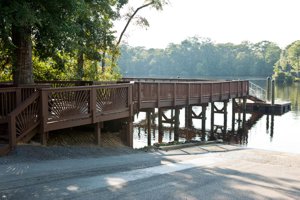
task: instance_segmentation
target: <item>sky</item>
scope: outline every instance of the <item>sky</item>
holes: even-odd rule
[[[249,41],[254,43],[265,40],[271,41],[283,48],[295,41],[300,39],[300,0],[169,0],[169,4],[164,6],[164,10],[160,11],[148,7],[141,10],[138,14],[144,17],[149,21],[150,25],[147,29],[130,24],[123,41],[131,46],[144,46],[147,48],[165,48],[169,43],[173,43],[177,44],[186,39],[194,36],[208,38],[217,43],[225,43],[230,42],[235,44],[239,44],[243,41]],[[117,31],[117,37],[125,25],[125,21],[119,21],[114,24]],[[144,0],[129,0],[130,4],[135,8],[143,4]],[[124,12],[128,10],[125,7]]]

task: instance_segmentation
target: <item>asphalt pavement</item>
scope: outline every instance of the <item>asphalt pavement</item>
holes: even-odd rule
[[[214,144],[167,151],[159,150],[151,150],[147,152],[138,151],[128,153],[108,155],[95,157],[81,156],[81,158],[32,160],[23,159],[19,162],[0,163],[0,199],[74,199],[140,199],[144,200],[151,199],[279,199],[300,199],[300,158],[299,154],[286,153],[244,148],[235,146],[220,144]]]

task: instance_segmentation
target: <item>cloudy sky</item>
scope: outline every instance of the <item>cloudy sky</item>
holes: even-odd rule
[[[170,4],[165,6],[163,11],[157,11],[153,9],[146,8],[138,13],[142,16],[146,17],[150,23],[150,27],[146,29],[131,24],[123,41],[132,46],[144,46],[148,48],[164,48],[170,43],[179,43],[186,38],[195,36],[211,38],[214,42],[221,43],[231,42],[234,43],[239,43],[246,40],[252,42],[267,40],[277,43],[282,48],[294,41],[300,39],[300,0],[169,0]],[[116,28],[119,32],[125,25],[125,21],[120,21],[115,24]],[[136,7],[142,4],[144,0],[130,0],[132,6]]]

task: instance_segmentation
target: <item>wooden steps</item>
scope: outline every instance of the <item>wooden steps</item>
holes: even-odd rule
[[[254,96],[250,95],[248,95],[247,98],[252,101],[255,102],[265,103],[265,101]]]

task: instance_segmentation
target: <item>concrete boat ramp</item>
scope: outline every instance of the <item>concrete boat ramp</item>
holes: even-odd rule
[[[40,154],[47,155],[47,151],[52,148],[53,154],[51,158],[28,156],[18,156],[18,152],[5,157],[0,157],[0,199],[47,199],[183,199],[300,199],[300,155],[296,154],[252,149],[223,144],[210,144],[165,151],[161,150],[148,149],[147,152],[139,150],[133,150],[126,147],[118,148],[113,151],[111,149],[99,148],[100,153],[92,150],[80,148],[81,156],[72,155],[71,151],[66,151],[62,147],[55,150],[55,147],[33,147],[38,149]],[[32,146],[20,146],[20,152],[31,151]]]

